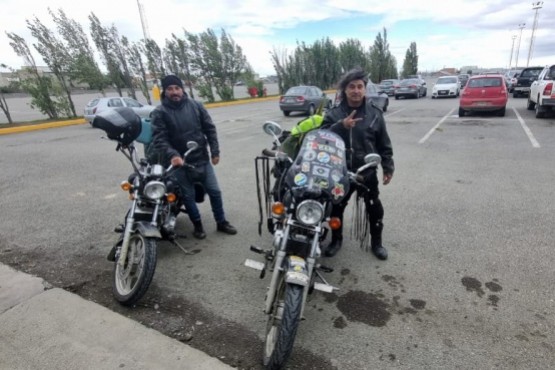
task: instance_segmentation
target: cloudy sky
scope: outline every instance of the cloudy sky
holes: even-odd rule
[[[459,67],[470,65],[486,68],[495,67],[508,68],[515,35],[512,63],[514,67],[519,39],[518,65],[525,66],[527,62],[535,12],[532,1],[514,0],[452,0],[437,2],[426,0],[327,0],[317,1],[295,0],[193,0],[140,0],[146,16],[150,36],[162,47],[171,34],[182,35],[184,29],[193,33],[199,33],[211,28],[217,31],[224,28],[242,48],[254,70],[262,76],[275,74],[270,59],[270,50],[293,51],[298,40],[310,44],[327,36],[337,45],[348,38],[359,39],[364,46],[371,46],[379,32],[386,28],[391,51],[401,67],[410,42],[416,42],[421,72],[448,67]],[[26,26],[26,19],[39,18],[43,24],[55,29],[47,8],[54,10],[63,9],[68,17],[81,23],[85,31],[89,34],[88,14],[94,13],[105,26],[115,25],[121,34],[134,41],[144,38],[137,0],[99,0],[83,2],[72,0],[0,0],[0,62],[18,69],[23,63],[10,46],[5,32],[12,32],[24,37],[31,45],[34,41]],[[530,65],[542,65],[555,63],[555,2],[546,0],[540,10]],[[518,24],[525,24],[521,34]],[[36,54],[37,63],[41,64],[40,57]]]

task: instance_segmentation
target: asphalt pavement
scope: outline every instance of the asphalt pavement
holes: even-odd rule
[[[190,369],[203,370],[231,369],[231,367],[204,353],[101,306],[62,289],[55,288],[43,279],[17,271],[0,263],[0,368],[13,370],[24,369],[121,369]]]

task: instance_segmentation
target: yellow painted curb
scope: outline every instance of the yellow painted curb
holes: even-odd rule
[[[82,118],[79,119],[63,121],[58,121],[39,124],[32,124],[21,126],[5,128],[0,128],[0,135],[10,134],[38,130],[42,129],[59,127],[72,125],[83,124],[88,122]]]

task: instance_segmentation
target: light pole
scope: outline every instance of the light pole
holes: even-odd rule
[[[522,33],[523,28],[525,28],[525,23],[522,23],[518,25],[518,26],[520,30],[520,33],[518,41],[516,54],[515,67],[516,68],[518,69],[518,61],[520,46],[521,41]]]
[[[511,71],[512,61],[515,40],[517,36],[515,35],[514,35],[510,38],[512,38],[512,45],[511,49],[510,58],[509,66],[508,68],[509,72]]]
[[[535,10],[535,14],[534,21],[532,29],[532,33],[529,46],[528,57],[526,66],[528,67],[532,54],[533,50],[534,36],[536,28],[537,28],[538,22],[539,9],[541,9],[543,4],[543,1],[537,1],[539,2],[532,3],[533,7],[533,10]]]

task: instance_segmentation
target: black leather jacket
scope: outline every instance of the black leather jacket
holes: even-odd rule
[[[215,157],[219,156],[219,145],[217,137],[216,128],[210,116],[202,104],[191,99],[185,94],[183,98],[179,103],[175,103],[164,97],[162,100],[162,104],[155,109],[152,114],[153,140],[152,144],[157,152],[166,157],[162,159],[167,163],[176,155],[182,156],[187,150],[187,141],[194,141],[199,144],[199,148],[191,153],[187,158],[186,162],[193,165],[202,165],[208,163],[210,159],[208,148],[209,145],[211,157]]]
[[[364,164],[364,156],[370,153],[378,153],[382,158],[381,165],[385,174],[393,174],[394,170],[393,151],[391,141],[388,134],[382,111],[374,105],[371,101],[364,103],[357,111],[355,118],[362,118],[352,130],[352,133],[343,126],[342,120],[352,112],[353,108],[349,108],[345,99],[341,104],[326,112],[321,128],[329,129],[342,137],[346,145],[347,163],[350,170],[355,171]]]

